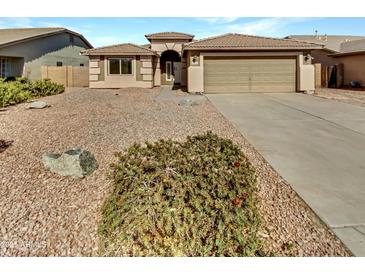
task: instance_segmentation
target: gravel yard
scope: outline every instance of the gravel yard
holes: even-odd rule
[[[365,91],[350,90],[340,89],[336,89],[320,88],[322,89],[317,89],[314,94],[316,96],[324,98],[331,99],[342,102],[365,107]]]
[[[100,215],[100,207],[110,187],[110,183],[106,178],[109,171],[109,166],[115,159],[113,152],[121,150],[136,142],[153,141],[163,138],[172,138],[183,141],[186,136],[211,130],[221,136],[229,138],[239,144],[256,169],[259,182],[260,213],[262,217],[262,231],[258,234],[267,244],[266,248],[279,256],[345,256],[350,255],[342,244],[312,212],[281,177],[274,171],[230,123],[207,100],[194,107],[180,107],[172,102],[157,102],[152,99],[159,93],[159,88],[151,89],[92,90],[85,88],[67,90],[64,94],[44,98],[52,107],[40,110],[25,110],[24,103],[0,112],[0,139],[14,142],[0,154],[0,256],[88,256],[97,255],[98,238],[96,229]],[[79,147],[90,150],[99,162],[99,169],[89,176],[81,180],[61,177],[44,169],[41,159],[44,152],[61,152],[74,147]]]

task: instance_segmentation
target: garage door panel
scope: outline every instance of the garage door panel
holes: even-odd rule
[[[296,92],[296,59],[294,58],[281,59],[275,58],[247,59],[241,58],[215,59],[207,57],[204,60],[204,78],[205,90],[207,93],[240,92]]]
[[[216,83],[227,84],[227,85],[231,84],[248,83],[249,79],[249,75],[230,74],[226,76],[218,75],[213,75],[215,74],[211,75],[212,79],[210,79],[209,83],[210,85]]]
[[[238,85],[240,86],[234,85],[229,85],[231,86],[223,85],[215,85],[209,86],[210,85],[206,86],[206,90],[209,90],[209,93],[222,93],[222,90],[224,90],[224,92],[231,93],[250,92],[250,89],[248,85]]]

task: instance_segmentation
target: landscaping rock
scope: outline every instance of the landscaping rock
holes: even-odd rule
[[[179,101],[178,104],[179,106],[183,106],[187,107],[190,106],[197,105],[200,103],[196,101],[191,99],[183,99]]]
[[[90,174],[98,168],[98,164],[95,158],[91,152],[77,148],[66,151],[62,154],[56,154],[48,153],[44,154],[42,159],[43,163],[50,171],[54,172],[63,176],[69,176],[75,178],[82,178],[86,175]]]
[[[35,102],[31,102],[27,107],[27,109],[42,109],[47,107],[51,107],[50,106],[47,102],[41,101],[33,101]]]
[[[6,150],[6,149],[12,145],[13,141],[7,141],[0,139],[0,153]]]

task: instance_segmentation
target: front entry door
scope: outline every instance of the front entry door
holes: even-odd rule
[[[181,82],[181,62],[173,62],[174,79],[174,83],[176,84],[180,84]]]

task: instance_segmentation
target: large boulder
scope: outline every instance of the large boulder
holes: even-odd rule
[[[98,168],[98,164],[95,158],[91,152],[79,148],[75,148],[67,151],[61,154],[57,154],[49,153],[44,154],[42,159],[45,166],[47,168],[51,171],[64,176],[69,176],[75,178],[82,178],[85,176],[90,174]]]

